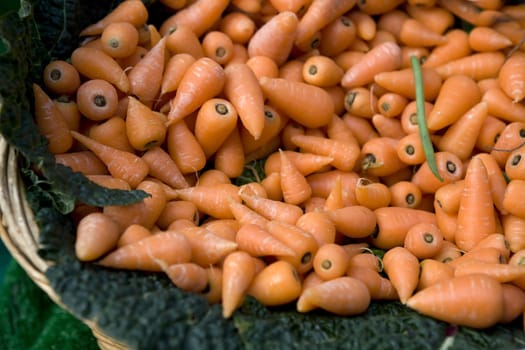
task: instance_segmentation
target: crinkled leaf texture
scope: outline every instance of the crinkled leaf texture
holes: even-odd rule
[[[142,193],[104,190],[64,167],[55,165],[51,156],[46,150],[46,142],[38,133],[32,121],[30,83],[39,82],[43,64],[54,58],[66,58],[78,44],[78,32],[85,26],[96,21],[117,4],[112,2],[81,0],[23,1],[23,17],[14,12],[0,20],[0,36],[9,46],[9,51],[0,57],[0,74],[4,83],[0,85],[0,130],[4,136],[20,153],[22,174],[27,184],[28,201],[33,209],[36,221],[40,228],[42,247],[39,252],[42,257],[53,262],[46,273],[52,287],[68,310],[77,318],[94,320],[103,332],[135,349],[307,349],[437,349],[446,341],[447,349],[486,349],[491,348],[518,349],[525,346],[525,338],[518,319],[515,324],[477,331],[460,326],[453,338],[447,337],[448,327],[445,323],[422,316],[398,303],[373,303],[364,315],[353,317],[338,317],[319,311],[298,315],[293,304],[269,310],[250,297],[229,320],[223,319],[220,305],[209,306],[203,296],[183,292],[174,287],[164,275],[131,271],[116,271],[76,260],[73,252],[74,226],[68,212],[75,200],[97,205],[132,202],[141,199]],[[159,3],[148,4],[153,14],[165,15]],[[245,183],[251,170],[246,170],[240,183]],[[40,170],[44,177],[34,172],[35,168]]]

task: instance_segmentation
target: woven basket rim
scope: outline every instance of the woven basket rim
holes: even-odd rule
[[[21,179],[18,164],[18,154],[15,148],[10,145],[0,133],[0,218],[1,222],[0,229],[0,238],[15,261],[20,265],[35,284],[47,294],[54,303],[77,318],[89,327],[95,337],[100,348],[104,350],[123,350],[128,349],[126,345],[104,334],[93,321],[79,318],[72,313],[61,301],[59,297],[52,288],[45,274],[51,263],[42,259],[37,252],[39,245],[39,229],[34,219],[33,213],[25,197],[26,192]]]

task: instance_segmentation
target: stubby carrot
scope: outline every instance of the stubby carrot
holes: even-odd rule
[[[416,256],[412,254],[409,250],[403,247],[394,247],[394,248],[387,250],[383,258],[383,262],[384,270],[396,290],[400,300],[405,305],[409,299],[413,294],[417,287],[419,280],[419,262]]]
[[[247,291],[255,276],[255,265],[253,261],[254,258],[247,253],[242,251],[237,251],[228,254],[223,263],[222,270],[222,313],[224,318],[228,318],[232,316],[233,312],[240,306],[246,295]]]
[[[252,296],[264,305],[271,306],[281,305],[289,303],[297,299],[301,293],[302,289],[302,284],[299,276],[296,270],[291,263],[282,260],[273,262],[265,267],[255,276],[248,289],[247,294]]]
[[[117,242],[121,233],[121,230],[117,222],[112,219],[111,217],[99,212],[94,212],[82,218],[78,224],[76,229],[75,252],[76,257],[82,261],[92,261],[97,259],[104,255],[116,247]]]

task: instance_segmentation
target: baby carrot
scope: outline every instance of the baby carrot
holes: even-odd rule
[[[356,278],[347,276],[343,276],[327,281],[325,281],[311,287],[304,289],[297,301],[296,307],[298,312],[308,312],[314,309],[319,308],[323,309],[337,315],[348,316],[363,313],[369,306],[371,299],[370,293],[366,285],[360,280]]]
[[[93,152],[88,150],[84,151],[80,151],[61,153],[55,155],[55,160],[57,164],[61,164],[70,167],[74,172],[79,172],[85,175],[101,175],[108,174],[108,171],[105,165]]]
[[[395,247],[386,251],[383,257],[383,262],[384,270],[397,292],[401,303],[406,304],[409,299],[413,294],[417,287],[419,280],[419,262],[417,257],[407,249],[403,247]]]
[[[490,152],[490,154],[496,161],[501,168],[504,168],[508,158],[510,156],[511,152],[520,147],[525,141],[525,122],[511,122],[506,124],[504,128],[501,132],[493,148]]]
[[[487,172],[483,162],[478,158],[474,157],[470,161],[466,171],[464,188],[460,200],[460,207],[458,211],[458,224],[455,236],[455,242],[459,248],[468,251],[478,242],[490,234],[494,233],[496,230],[494,206]]]
[[[480,150],[481,152],[490,153],[495,146],[496,142],[506,125],[504,121],[489,114],[488,114],[485,119],[476,140],[476,148]]]
[[[525,249],[525,219],[514,215],[508,214],[506,215],[502,215],[501,218],[503,229],[504,236],[507,242],[508,242],[509,248],[512,253],[515,253],[520,250]]]
[[[200,40],[190,27],[180,23],[176,23],[166,34],[166,50],[173,55],[184,53],[192,56],[196,60],[204,57],[204,52]]]
[[[425,26],[437,33],[446,35],[447,29],[451,29],[454,24],[454,16],[450,12],[443,8],[438,6],[418,6],[417,0],[415,4],[410,4],[406,8],[406,13],[411,17],[425,24]],[[420,1],[419,4],[420,4],[426,1]]]
[[[525,292],[520,288],[510,283],[506,283],[502,284],[503,290],[504,306],[503,315],[499,323],[505,324],[509,323],[515,320],[522,314],[525,307]]]
[[[394,118],[389,118],[379,113],[377,113],[372,116],[371,120],[373,125],[376,129],[380,137],[390,137],[396,139],[400,139],[406,135],[406,134],[402,127],[400,119]]]
[[[397,292],[389,279],[384,277],[377,271],[373,269],[366,267],[354,266],[350,266],[347,270],[346,275],[350,277],[356,278],[362,281],[367,287],[369,291],[372,300],[398,300]]]
[[[291,302],[297,299],[301,293],[302,289],[302,284],[297,272],[293,265],[286,261],[278,260],[264,267],[254,278],[247,291],[247,294],[252,296],[264,305],[269,306],[283,305]]]
[[[257,78],[258,79],[263,76],[267,76],[275,78],[279,76],[279,68],[277,64],[274,60],[267,56],[260,55],[256,55],[251,57],[245,62],[252,70]]]
[[[373,82],[375,76],[379,73],[392,71],[398,69],[401,64],[401,49],[396,43],[386,42],[375,47],[366,53],[362,59],[347,70],[346,71],[341,81],[342,86],[347,89],[364,85]]]
[[[426,59],[422,64],[423,67],[434,68],[463,57],[466,57],[470,55],[471,51],[468,41],[468,35],[464,30],[458,29],[452,29],[444,34],[446,41],[444,44],[437,46],[431,51]]]
[[[328,215],[324,212],[320,211],[313,211],[311,212],[307,212],[297,219],[295,225],[304,230],[308,232],[315,238],[320,248],[322,245],[335,242],[336,232],[335,226]]]
[[[371,235],[371,243],[375,246],[381,249],[389,249],[396,246],[402,246],[404,242],[407,233],[410,228],[419,223],[424,222],[437,225],[437,223],[435,214],[424,210],[402,207],[382,207],[375,210],[374,211],[377,223],[376,231]]]
[[[435,153],[435,159],[437,172],[442,179],[438,179],[432,172],[427,159],[416,171],[412,177],[412,181],[420,188],[423,193],[435,193],[436,190],[445,184],[459,180],[464,176],[464,168],[463,163],[458,156],[451,152],[441,151]]]
[[[389,187],[391,194],[391,206],[404,207],[413,208],[417,208],[421,202],[422,194],[419,188],[414,184],[410,181],[400,181],[393,184]]]
[[[159,216],[156,223],[161,229],[167,229],[173,221],[181,219],[185,219],[195,223],[197,225],[199,222],[199,215],[198,210],[196,206],[193,202],[182,200],[171,200],[166,203],[165,207]]]
[[[372,93],[371,89],[363,87],[355,87],[347,91],[344,97],[344,106],[346,111],[351,114],[359,117],[370,118],[377,112],[377,97]]]
[[[189,187],[188,183],[182,174],[180,170],[174,161],[164,149],[159,146],[149,148],[141,157],[147,164],[149,168],[149,175],[164,182],[168,185],[176,189]]]
[[[490,26],[500,19],[504,19],[504,17],[499,11],[495,10],[489,10],[481,9],[473,2],[465,0],[443,0],[439,2],[441,6],[446,9],[459,18],[475,26]]]
[[[291,53],[296,35],[299,21],[295,13],[288,11],[284,11],[274,16],[267,22],[257,29],[251,38],[247,45],[248,55],[250,57],[258,56],[262,55],[271,58],[279,67],[285,62]]]
[[[264,99],[263,92],[260,87],[257,78],[251,69],[244,63],[230,65],[224,69],[225,80],[224,87],[224,93],[226,97],[235,108],[242,124],[256,140],[260,137],[264,127],[265,122]]]
[[[179,10],[164,20],[159,29],[160,34],[164,36],[176,25],[184,25],[191,29],[197,37],[200,37],[218,21],[222,14],[229,4],[230,1],[222,0],[211,2],[202,0],[198,0]]]
[[[472,274],[448,279],[428,287],[419,291],[406,301],[407,306],[421,313],[438,319],[443,321],[465,326],[476,328],[486,328],[495,324],[501,319],[503,312],[503,293],[501,285],[495,278],[481,274]]]
[[[397,154],[397,147],[399,140],[389,137],[378,137],[369,140],[364,144],[362,145],[360,155],[360,161],[361,169],[368,176],[386,176],[397,172],[408,165],[401,161]]]
[[[426,26],[425,23],[413,18],[408,18],[403,22],[399,36],[400,36],[400,42],[403,44],[414,47],[432,47],[437,45],[441,45],[445,43],[447,39],[445,37]]]
[[[523,81],[524,77],[522,73],[523,69],[525,66],[525,53],[519,51],[514,53],[509,57],[507,57],[500,70],[497,76],[499,85],[508,97],[512,99],[514,103],[522,101],[525,96],[525,90],[523,86]]]
[[[234,44],[230,37],[224,33],[216,30],[212,30],[203,35],[202,42],[201,42],[204,53],[204,55],[212,59],[218,63],[222,65],[226,65],[233,57]]]
[[[237,251],[228,254],[224,260],[222,267],[222,309],[223,317],[227,318],[231,317],[233,313],[240,305],[244,299],[248,289],[256,274],[255,271],[255,264],[252,257],[247,253],[242,251]]]
[[[121,232],[120,226],[111,217],[99,212],[94,212],[83,217],[79,222],[76,229],[75,250],[75,254],[78,259],[82,261],[92,261],[99,258],[115,248]]]
[[[319,50],[322,55],[329,57],[334,57],[346,50],[354,40],[356,36],[356,26],[347,16],[343,15],[331,22],[321,29],[321,39],[319,46]]]
[[[77,132],[71,130],[71,135],[95,154],[107,166],[109,173],[115,177],[120,178],[128,182],[132,188],[135,188],[146,176],[149,170],[147,164],[138,156],[130,152],[123,151],[109,146],[104,145]]]
[[[87,136],[103,144],[125,151],[133,153],[135,150],[131,145],[128,139],[126,131],[126,122],[124,118],[118,117],[112,117],[108,119],[90,127]]]
[[[138,45],[139,35],[137,28],[129,22],[112,22],[103,31],[100,38],[103,50],[112,57],[117,58],[122,58],[127,57],[134,53]]]
[[[56,154],[67,152],[73,146],[73,138],[71,137],[70,130],[60,111],[56,106],[53,101],[39,85],[34,83],[32,87],[34,98],[34,111],[36,124],[41,134],[47,139],[48,143],[47,148],[51,153]]]
[[[132,224],[126,228],[122,233],[118,239],[117,243],[117,247],[119,248],[128,244],[134,243],[152,235],[152,231],[143,226],[138,224]]]
[[[325,211],[336,228],[336,231],[350,238],[364,238],[373,234],[377,223],[377,218],[374,211],[362,205],[350,205],[342,208]],[[348,220],[349,216],[355,218],[355,220]]]
[[[123,93],[128,93],[130,89],[130,82],[127,75],[119,64],[110,56],[101,50],[87,47],[79,47],[71,53],[71,63],[81,75],[91,79],[101,79],[113,84]]]
[[[329,280],[343,276],[346,272],[348,267],[350,257],[346,251],[341,245],[334,243],[328,243],[319,247],[318,251],[315,253],[313,261],[313,269],[320,278],[324,280]]]
[[[424,163],[426,159],[422,141],[419,133],[410,133],[402,137],[399,141],[396,148],[397,155],[401,161],[407,164],[412,165],[416,165]]]
[[[177,93],[170,103],[171,107],[169,111],[167,124],[168,126],[181,120],[196,110],[207,100],[216,96],[223,88],[225,80],[225,74],[224,69],[217,63],[208,57],[204,57],[198,59],[187,69],[182,78],[177,89]]]
[[[369,179],[365,178],[361,178],[356,182],[355,192],[355,196],[358,204],[366,207],[372,210],[382,207],[390,205],[391,199],[391,193],[388,186],[381,182],[375,182]]]
[[[174,285],[178,288],[184,291],[197,293],[202,291],[206,288],[208,281],[208,273],[205,268],[197,264],[190,262],[186,262],[184,263],[178,263],[169,265],[164,271]]]
[[[202,267],[206,267],[220,262],[228,255],[232,252],[237,251],[238,245],[237,243],[221,237],[204,227],[200,226],[196,226],[191,222],[180,228],[176,231],[181,233],[186,238],[189,243],[191,255],[190,261],[196,263]]]
[[[388,92],[383,95],[378,99],[377,104],[377,109],[380,113],[386,117],[390,118],[398,116],[402,113],[408,103],[409,102],[407,98],[399,94]]]
[[[315,55],[308,58],[304,63],[302,72],[304,81],[311,84],[322,87],[327,87],[334,86],[340,82],[344,72],[340,66],[335,61],[329,57],[321,55]]]
[[[185,120],[181,120],[172,124],[168,127],[165,141],[166,141],[168,153],[175,162],[183,174],[193,173],[203,169],[206,164],[206,155],[194,134],[187,125]]]
[[[188,241],[184,235],[176,231],[165,231],[147,237],[136,242],[121,246],[101,259],[97,263],[103,266],[119,269],[125,269],[149,271],[162,271],[164,267],[177,263],[189,262],[191,257],[191,249]]]
[[[419,223],[409,229],[405,237],[404,246],[407,249],[419,259],[424,259],[434,257],[441,249],[443,240],[443,236],[437,225],[426,223]]]
[[[66,61],[62,60],[53,60],[44,67],[43,74],[43,83],[47,90],[56,94],[65,94],[67,95],[74,94],[80,85],[81,82],[79,73],[73,65]]]
[[[302,175],[307,176],[323,169],[333,161],[333,158],[325,156],[313,154],[312,153],[283,150],[285,151],[275,152],[269,155],[266,160],[264,166],[265,175],[268,175],[274,172],[279,172],[281,165],[280,152],[284,153],[288,159],[292,162]]]
[[[132,147],[139,151],[145,151],[153,147],[162,145],[166,137],[167,128],[165,122],[165,116],[162,114],[153,110],[145,104],[135,97],[129,96],[129,100],[126,117],[126,131],[127,137]]]
[[[213,159],[215,168],[221,170],[231,178],[239,177],[243,171],[246,159],[238,127],[234,128],[221,145],[216,151]]]
[[[279,150],[280,158],[280,184],[284,202],[298,205],[311,197],[312,190],[305,177],[288,157],[284,151]]]
[[[420,272],[418,286],[416,290],[422,290],[437,283],[450,278],[454,277],[454,269],[450,265],[438,260],[431,258],[425,258],[420,263]]]
[[[520,194],[523,189],[525,189],[525,180],[516,179],[509,181],[505,190],[502,204],[504,209],[509,213],[513,215],[517,216],[521,218],[525,218],[525,207],[520,199]]]
[[[494,51],[490,52],[485,52],[475,53],[471,55],[455,59],[446,63],[440,65],[435,68],[438,74],[444,79],[456,74],[461,74],[466,75],[477,81],[479,80],[496,77],[505,60],[505,57],[503,53],[499,51]]]
[[[269,256],[288,256],[292,257],[296,254],[294,250],[280,240],[262,227],[256,224],[248,223],[244,223],[237,232],[235,240],[240,250],[245,251],[251,255],[256,257]]]
[[[243,12],[230,12],[221,18],[219,25],[219,30],[229,36],[233,43],[244,44],[248,43],[248,42],[257,29],[254,20],[247,14]]]
[[[508,37],[494,29],[490,27],[474,27],[469,33],[468,40],[470,47],[475,51],[481,52],[496,51],[504,49],[512,46],[512,41]]]
[[[230,200],[241,202],[238,193],[238,187],[235,185],[227,183],[228,184],[220,184],[213,186],[195,186],[176,190],[179,198],[193,202],[201,212],[202,212],[216,218],[234,218],[228,204]]]
[[[363,40],[367,41],[371,41],[376,37],[376,33],[377,29],[375,20],[372,16],[364,12],[355,10],[350,11],[347,15],[351,21],[355,24],[356,28],[356,33],[357,37]]]
[[[114,116],[118,107],[118,96],[117,91],[113,85],[106,81],[101,79],[91,79],[81,84],[76,93],[76,99],[79,112],[85,117],[94,121],[99,121],[106,120]]]
[[[330,95],[322,88],[302,82],[292,81],[279,78],[262,77],[258,80],[264,95],[274,106],[295,121],[309,128],[315,128],[328,124],[332,117],[334,110],[334,104]]]
[[[118,22],[128,22],[138,28],[146,23],[148,19],[148,10],[142,1],[135,0],[133,1],[124,1],[104,17],[95,23],[88,26],[81,31],[79,35],[82,36],[91,36],[101,34],[106,27],[111,23]]]
[[[237,111],[234,107],[228,100],[220,98],[212,98],[203,103],[197,113],[194,130],[195,137],[201,146],[207,158],[214,154],[237,125],[238,116]]]
[[[416,96],[415,79],[411,68],[404,68],[404,69],[381,72],[374,76],[374,81],[380,86],[392,92],[395,92],[408,98],[414,100]],[[422,67],[421,71],[422,75],[422,79],[425,101],[434,101],[438,95],[441,89],[443,80],[442,78],[436,69]]]
[[[507,283],[525,276],[525,267],[520,265],[516,265],[486,262],[482,261],[470,260],[457,265],[454,270],[454,276],[460,276],[480,274],[488,275],[501,283]]]

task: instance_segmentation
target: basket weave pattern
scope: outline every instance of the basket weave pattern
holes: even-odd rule
[[[45,271],[49,266],[49,262],[45,261],[38,255],[39,229],[34,220],[33,213],[25,197],[25,190],[19,172],[16,150],[8,144],[6,140],[0,135],[0,216],[2,225],[0,225],[0,237],[11,255],[26,272],[31,279],[60,307],[67,309],[61,302],[59,297],[52,289],[45,275]],[[91,330],[97,340],[99,347],[104,350],[123,350],[128,348],[124,345],[107,336],[97,328],[95,324],[88,320],[82,320]]]

